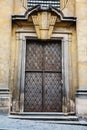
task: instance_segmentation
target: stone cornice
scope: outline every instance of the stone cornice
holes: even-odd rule
[[[59,16],[61,21],[68,21],[75,22],[76,21],[76,17],[65,17],[61,10],[54,8],[56,7],[49,6],[48,8],[44,8],[39,5],[38,5],[36,6],[35,6],[31,8],[30,8],[26,11],[24,15],[12,15],[12,20],[15,21],[15,20],[18,21],[16,20],[21,21],[21,20],[24,21],[28,21],[29,16],[31,16],[33,14],[44,11],[48,12],[55,13],[55,15]]]

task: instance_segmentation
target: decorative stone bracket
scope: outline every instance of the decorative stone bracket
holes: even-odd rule
[[[34,25],[35,27],[36,32],[38,37],[38,39],[50,39],[54,28],[56,22],[76,22],[76,17],[65,17],[61,10],[55,8],[51,6],[48,7],[50,8],[45,9],[38,5],[34,7],[31,7],[33,8],[27,10],[24,15],[13,15],[12,17],[12,21],[13,23],[22,22],[23,25],[23,22],[29,23],[29,19],[31,16]]]
[[[51,35],[53,31],[53,29],[57,19],[57,16],[53,16],[50,12],[41,12],[36,15],[33,15],[32,17],[34,25],[35,25],[35,29],[38,37],[38,39],[50,39]]]

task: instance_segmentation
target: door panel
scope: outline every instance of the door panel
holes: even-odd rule
[[[25,110],[23,111],[28,111],[32,112],[37,111],[42,111],[42,71],[41,73],[42,67],[42,45],[38,44],[38,42],[33,41],[33,44],[32,41],[28,41],[26,47],[26,58],[25,73],[25,90],[24,94],[25,92],[24,99],[24,108]]]
[[[62,108],[62,100],[61,96],[62,98],[61,87],[61,73],[45,73],[44,76],[44,103],[43,101],[44,105],[43,104],[44,108],[44,111],[51,112],[61,112]]]
[[[26,71],[41,71],[42,69],[42,55],[43,57],[42,52],[42,45],[40,44],[37,43],[39,42],[33,42],[33,45],[31,40],[28,45],[28,43],[27,42],[26,53]]]
[[[61,43],[55,43],[55,40],[54,42],[46,44],[44,47],[44,67],[45,71],[61,71],[61,66],[62,68],[61,63]]]
[[[25,78],[25,87],[26,85],[25,90],[25,99],[24,103],[26,104],[24,104],[25,108],[24,106],[25,110],[23,111],[28,111],[33,112],[38,111],[42,111],[42,74],[40,73],[26,73]]]

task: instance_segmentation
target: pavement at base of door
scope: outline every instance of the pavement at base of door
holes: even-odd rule
[[[85,125],[86,126],[81,125],[77,125],[63,124],[58,124],[58,123],[54,121],[55,122],[41,121],[26,120],[16,119],[10,119],[8,116],[4,115],[0,115],[0,130],[87,130],[87,126]]]

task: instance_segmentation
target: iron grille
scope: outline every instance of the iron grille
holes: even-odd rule
[[[27,4],[28,8],[33,6],[40,5],[44,7],[46,7],[50,5],[51,5],[57,8],[60,8],[60,0],[27,0]]]

